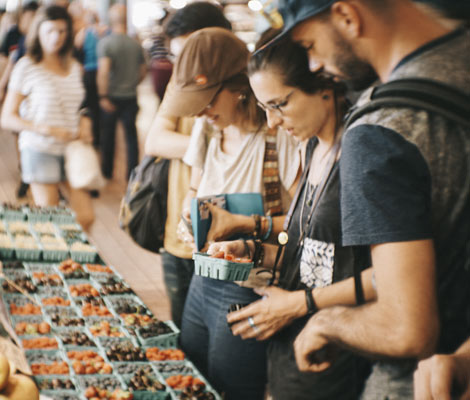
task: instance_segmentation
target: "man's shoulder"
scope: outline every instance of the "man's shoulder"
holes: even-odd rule
[[[462,27],[430,43],[428,47],[424,46],[419,52],[408,61],[398,66],[391,75],[390,80],[394,80],[406,78],[421,78],[430,79],[453,86],[470,95],[470,29]]]

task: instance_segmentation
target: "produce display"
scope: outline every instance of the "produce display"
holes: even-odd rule
[[[13,208],[7,213],[8,206],[4,205],[0,207],[0,236],[5,235],[11,241],[0,240],[0,251],[4,276],[20,287],[20,291],[2,279],[2,298],[13,328],[18,336],[40,392],[55,400],[69,400],[102,399],[106,400],[141,399],[221,399],[177,346],[179,331],[171,321],[164,322],[156,318],[118,273],[110,266],[98,261],[100,257],[86,259],[85,252],[93,253],[85,235],[70,217],[68,210],[61,210],[55,221],[55,210]],[[38,391],[26,377],[6,374],[0,357],[0,382],[5,388],[0,385],[0,396],[18,391],[18,397],[7,397],[13,399],[38,399]],[[58,258],[65,242],[68,250]],[[48,253],[53,247],[57,258]],[[72,248],[80,254],[75,258]],[[22,251],[18,251],[17,244],[21,244]]]

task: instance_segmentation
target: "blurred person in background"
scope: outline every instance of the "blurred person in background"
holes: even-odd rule
[[[181,217],[184,199],[189,189],[191,169],[183,163],[182,159],[189,145],[191,131],[195,120],[193,117],[175,117],[164,111],[165,97],[162,102],[146,139],[145,148],[145,154],[171,159],[169,170],[169,186],[167,206],[167,218],[165,227],[164,244],[165,251],[162,255],[162,262],[166,289],[170,300],[172,319],[178,327],[180,327],[184,305],[192,276],[194,271],[194,263],[192,259],[192,247],[177,238],[177,227]],[[231,25],[224,15],[221,8],[209,2],[194,2],[175,12],[168,20],[164,28],[172,54],[177,57],[189,35],[195,31],[207,27],[216,26],[231,30]]]
[[[93,143],[95,147],[99,147],[100,127],[100,111],[97,82],[98,59],[97,52],[97,47],[99,39],[105,35],[107,30],[106,26],[100,24],[98,15],[91,10],[87,10],[84,17],[85,25],[75,36],[75,48],[81,52],[82,56],[82,61],[84,69],[84,84],[86,92],[85,105],[89,111],[93,124]]]
[[[0,80],[0,93],[3,98],[14,63],[25,54],[25,38],[33,20],[36,12],[39,7],[38,3],[35,1],[30,1],[23,6],[19,12],[18,23],[14,25],[8,30],[0,48],[0,52],[9,59],[7,66],[4,70]]]
[[[111,34],[101,39],[98,43],[98,63],[97,82],[101,111],[101,136],[102,170],[105,178],[111,179],[113,174],[115,145],[116,127],[119,118],[122,122],[124,127],[127,149],[127,179],[138,162],[138,145],[136,123],[136,119],[138,111],[137,92],[137,86],[145,78],[147,70],[143,50],[140,44],[135,40],[127,35],[126,6],[119,4],[114,4],[109,11]]]
[[[27,38],[27,56],[20,59],[13,69],[1,118],[2,127],[20,132],[19,142],[22,174],[23,181],[30,184],[33,200],[37,206],[51,206],[59,204],[59,185],[66,182],[64,167],[64,154],[67,143],[76,139],[91,142],[91,121],[79,112],[84,96],[80,64],[72,58],[73,42],[72,20],[65,8],[58,6],[50,6],[39,11]],[[94,220],[94,214],[89,193],[84,190],[79,190],[68,187],[70,207],[76,212],[77,220],[84,229],[88,229]]]
[[[173,65],[166,44],[166,38],[162,25],[169,15],[169,13],[165,11],[164,17],[159,20],[157,25],[156,25],[154,34],[152,38],[152,44],[149,50],[150,58],[150,69],[153,86],[155,92],[159,98],[160,102],[163,98],[166,88],[171,76]]]
[[[0,99],[3,101],[12,70],[17,61],[26,54],[26,47],[25,40],[39,5],[36,1],[31,1],[25,4],[20,11],[18,22],[18,24],[12,27],[7,34],[1,50],[8,58],[7,63],[0,78]],[[25,197],[30,186],[21,180],[16,194],[19,199]],[[18,132],[12,132],[16,137],[16,147],[19,161],[18,137],[17,139]],[[19,167],[21,171],[21,166],[19,162]]]

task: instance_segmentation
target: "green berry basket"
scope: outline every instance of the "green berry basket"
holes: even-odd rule
[[[149,391],[139,391],[141,390],[133,391],[129,386],[133,375],[125,375],[121,377],[128,389],[133,395],[133,400],[166,400],[171,398],[170,390],[165,383],[163,377],[159,376],[153,372],[146,375],[148,380],[154,380],[159,382],[163,386],[163,390]]]
[[[146,347],[151,346],[155,346],[161,348],[172,348],[177,347],[180,331],[175,324],[171,321],[158,321],[157,324],[163,324],[167,326],[171,331],[170,332],[154,336],[148,336],[144,337],[143,333],[147,331],[150,327],[140,327],[136,329],[138,339],[141,345]]]
[[[246,263],[236,262],[218,258],[212,257],[205,253],[197,252],[193,254],[193,259],[195,263],[195,274],[201,276],[219,280],[232,281],[243,281],[247,280],[253,266],[253,262]]]

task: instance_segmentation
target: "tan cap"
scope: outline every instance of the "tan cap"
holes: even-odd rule
[[[181,53],[176,62],[171,81],[167,88],[162,105],[165,113],[175,116],[191,116],[200,114],[211,102],[221,87],[224,81],[246,70],[249,53],[245,43],[228,30],[220,28],[212,27],[199,30],[190,35]]]

